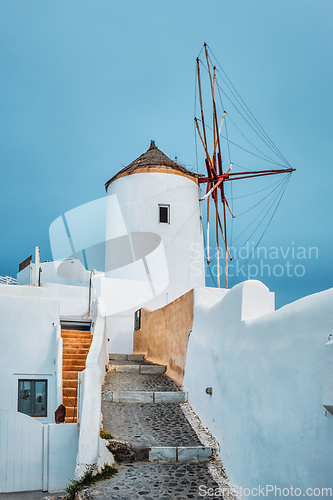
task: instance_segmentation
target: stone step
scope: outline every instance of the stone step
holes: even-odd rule
[[[124,364],[108,364],[108,371],[120,373],[144,374],[161,374],[166,372],[166,366],[149,364],[132,364],[128,365]]]
[[[183,447],[181,446],[172,447],[164,446],[150,447],[135,445],[131,445],[129,442],[112,439],[108,441],[107,447],[117,458],[118,462],[128,463],[148,460],[151,462],[188,462],[192,463],[205,462],[209,461],[211,457],[212,451],[210,447],[202,446]]]
[[[200,446],[194,446],[192,447],[151,447],[149,451],[149,462],[169,462],[171,461],[176,462],[205,462],[210,460],[212,451],[210,447]]]
[[[167,392],[180,391],[180,387],[171,379],[165,374],[145,374],[135,375],[128,373],[124,373],[108,372],[105,377],[102,392],[111,391],[128,391],[159,392],[163,391]]]
[[[139,361],[144,360],[145,356],[144,354],[124,354],[110,353],[109,356],[109,360],[112,361]]]
[[[182,403],[187,402],[187,393],[182,391],[164,392],[133,391],[132,391],[106,391],[102,393],[102,401],[105,401],[119,403]]]
[[[113,434],[114,439],[128,442],[133,447],[142,447],[146,448],[161,447],[204,447],[202,443],[186,418],[179,403],[157,403],[152,404],[138,403],[126,403],[102,401],[103,424],[104,428],[109,430]]]

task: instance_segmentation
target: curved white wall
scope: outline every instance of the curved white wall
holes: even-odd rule
[[[230,290],[222,300],[206,290],[195,290],[195,305],[193,329],[189,341],[185,371],[184,386],[189,392],[189,401],[196,412],[220,443],[222,462],[228,475],[235,485],[250,489],[270,485],[280,488],[300,488],[306,498],[306,489],[333,487],[333,417],[323,406],[323,393],[325,382],[325,348],[333,323],[333,289],[310,296],[272,312],[272,300],[266,287],[258,281],[249,281],[240,284]],[[251,319],[251,310],[246,303],[249,299],[253,304],[255,295],[264,307],[262,311],[257,310],[255,319]],[[206,387],[212,387],[212,397],[205,393]],[[271,494],[266,496],[273,498],[280,495],[277,489],[277,495]]]

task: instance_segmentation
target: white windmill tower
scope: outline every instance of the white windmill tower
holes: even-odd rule
[[[105,282],[109,282],[111,297],[105,300],[112,306],[112,313],[107,320],[108,326],[118,332],[118,345],[121,336],[128,347],[131,343],[134,311],[143,305],[151,309],[155,309],[163,306],[195,287],[205,286],[204,252],[202,220],[199,200],[200,194],[198,176],[169,158],[152,143],[147,151],[110,179],[105,185],[107,194]]]

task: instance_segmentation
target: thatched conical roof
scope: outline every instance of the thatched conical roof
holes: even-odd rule
[[[122,169],[105,184],[106,191],[109,185],[115,180],[121,177],[135,173],[154,171],[154,172],[159,171],[181,175],[192,178],[196,182],[199,175],[188,170],[168,157],[160,150],[156,146],[154,141],[151,141],[149,149],[139,157],[127,166]]]

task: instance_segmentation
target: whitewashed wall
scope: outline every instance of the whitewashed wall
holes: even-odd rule
[[[48,380],[48,417],[38,417],[41,422],[49,422],[54,421],[53,414],[57,406],[56,395],[56,375],[55,364],[56,326],[59,322],[59,305],[56,299],[45,298],[45,291],[41,290],[37,292],[33,290],[34,295],[40,296],[17,296],[20,287],[12,287],[10,291],[12,295],[3,295],[10,287],[0,284],[0,316],[1,320],[0,335],[0,378],[1,382],[0,401],[0,408],[17,411],[18,399],[18,379],[23,378],[42,378]],[[27,288],[23,292],[28,293]]]
[[[220,443],[222,461],[229,477],[236,486],[246,488],[271,485],[281,488],[301,488],[302,494],[309,488],[333,487],[333,417],[323,406],[323,395],[325,371],[325,348],[333,323],[333,289],[310,296],[272,312],[272,298],[264,285],[256,281],[249,281],[236,286],[221,300],[207,290],[195,290],[195,305],[193,329],[189,341],[185,373],[184,386],[189,392],[189,402]],[[260,298],[261,310],[257,307],[253,318],[253,306],[256,297]],[[206,387],[212,387],[212,397],[205,393]]]
[[[78,449],[79,429],[77,424],[72,423],[70,424],[49,424],[48,427],[49,458],[48,465],[48,479],[47,490],[50,492],[60,491],[70,484],[70,481],[74,479],[75,473],[77,449]]]

